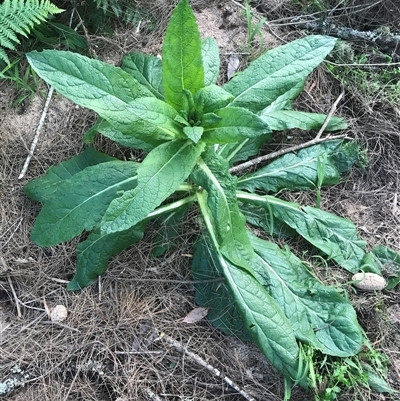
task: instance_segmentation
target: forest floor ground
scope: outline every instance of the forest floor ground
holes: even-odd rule
[[[74,105],[56,93],[53,97],[35,153],[25,177],[18,179],[39,120],[45,97],[38,94],[23,107],[14,108],[15,89],[8,81],[0,80],[0,382],[25,374],[11,371],[17,366],[26,373],[25,386],[16,388],[7,398],[14,401],[77,400],[117,401],[130,400],[213,400],[240,401],[245,398],[221,379],[158,337],[161,332],[178,341],[184,349],[195,353],[235,382],[256,400],[283,400],[284,394],[283,381],[254,346],[223,335],[205,319],[191,325],[183,322],[183,318],[195,307],[194,288],[190,281],[190,261],[193,234],[199,229],[194,218],[180,233],[180,246],[157,260],[150,255],[157,227],[150,231],[143,241],[113,258],[107,271],[94,285],[79,292],[69,293],[64,287],[74,274],[76,240],[44,250],[32,243],[29,234],[40,205],[28,199],[23,192],[23,184],[42,175],[50,167],[78,153],[83,149],[82,136],[97,118],[92,112]],[[358,227],[360,236],[371,246],[382,244],[400,252],[400,85],[396,97],[387,99],[385,86],[376,86],[370,71],[358,73],[359,82],[351,81],[339,65],[333,71],[329,66],[354,63],[354,54],[363,49],[368,56],[372,49],[359,43],[341,46],[332,57],[309,77],[304,92],[295,103],[299,109],[327,113],[342,90],[346,92],[335,113],[350,123],[346,134],[363,144],[369,161],[367,168],[354,168],[342,183],[322,191],[322,208],[352,220]],[[254,2],[254,12],[267,17],[270,23],[262,28],[263,41],[257,36],[251,47],[247,47],[247,26],[241,2],[223,0],[210,2],[197,0],[193,2],[202,36],[213,36],[219,45],[222,64],[220,82],[226,81],[227,66],[231,55],[238,54],[241,69],[259,51],[280,45],[311,33],[295,27],[292,19],[302,13],[307,20],[323,15],[307,12],[306,3],[274,0]],[[348,291],[362,326],[375,349],[388,356],[388,383],[400,391],[400,290],[366,293],[353,291],[347,283],[351,277],[333,266],[319,266],[318,277]],[[149,32],[144,22],[141,27],[118,25],[112,38],[88,33],[92,54],[117,66],[125,52],[136,50],[156,55],[160,53],[163,31],[174,2],[156,0],[152,11],[160,17],[158,27]],[[340,7],[335,4],[325,12],[333,21],[360,30],[375,29],[378,23],[400,31],[400,9],[395,1],[358,2],[353,0]],[[342,390],[338,400],[391,400],[397,397],[351,388]],[[285,132],[275,137],[273,145],[277,148],[303,142],[314,137],[310,132]],[[128,157],[130,152],[99,138],[95,147],[119,157]],[[48,313],[55,305],[64,305],[68,311],[67,321],[52,325]],[[292,400],[312,400],[314,395],[295,387],[292,392]],[[315,202],[315,194],[296,193],[289,196],[299,203]]]

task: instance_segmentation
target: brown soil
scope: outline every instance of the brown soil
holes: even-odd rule
[[[80,152],[83,148],[82,135],[96,121],[93,113],[76,106],[59,95],[53,97],[35,153],[26,176],[18,181],[45,100],[38,94],[22,112],[11,107],[15,92],[9,81],[0,81],[0,384],[7,378],[21,378],[22,372],[11,373],[15,365],[26,373],[25,387],[19,387],[7,397],[11,400],[97,400],[101,401],[146,400],[244,400],[242,396],[224,381],[172,347],[163,338],[156,340],[162,333],[180,342],[186,350],[197,354],[257,400],[283,400],[284,390],[281,378],[254,346],[223,335],[205,320],[192,324],[182,323],[183,318],[195,307],[193,286],[190,282],[190,259],[193,234],[197,229],[192,223],[182,232],[179,248],[160,259],[151,258],[151,253],[156,227],[137,245],[113,258],[106,273],[93,285],[76,294],[65,291],[65,284],[73,277],[76,241],[46,249],[39,248],[30,241],[29,233],[40,206],[23,195],[23,184],[40,176],[50,167]],[[348,133],[366,147],[370,163],[366,169],[354,169],[346,181],[336,187],[324,190],[322,207],[354,221],[359,228],[359,235],[371,245],[384,244],[400,252],[400,221],[399,130],[400,106],[364,98],[355,89],[347,88],[345,97],[336,112],[350,122]],[[389,355],[389,384],[400,391],[400,374],[399,289],[377,293],[352,293],[351,297],[362,325],[375,349]],[[214,36],[219,46],[223,65],[220,80],[225,82],[227,64],[231,53],[240,54],[241,67],[249,56],[246,47],[246,23],[239,2],[225,0],[216,2],[196,1],[194,6],[202,36]],[[162,16],[158,29],[152,32],[136,31],[135,27],[117,27],[114,38],[90,37],[91,45],[99,58],[117,65],[126,51],[136,50],[158,54],[165,24],[174,2],[157,0],[153,8]],[[307,34],[292,29],[285,19],[300,13],[300,2],[270,0],[254,2],[254,6],[275,22],[263,29],[264,48],[270,48]],[[301,109],[327,113],[342,89],[322,65],[312,74],[297,104]],[[345,13],[337,11],[337,20],[365,24],[373,18],[354,1]],[[68,308],[68,318],[63,322],[50,324],[49,310],[60,304]],[[377,0],[379,20],[400,10],[394,2]],[[96,148],[121,157],[126,157],[126,150],[99,138]],[[334,270],[324,277],[345,286],[349,275]],[[296,387],[292,391],[292,400],[310,400],[313,396]],[[357,396],[371,400],[390,400],[396,397],[365,393]],[[298,202],[310,202],[310,194],[299,193],[291,195]],[[349,401],[357,397],[351,390],[338,399]],[[276,146],[286,145],[288,135],[277,137]],[[312,134],[295,134],[298,142],[312,138]],[[251,51],[260,51],[258,38]],[[317,272],[323,279],[324,272]]]

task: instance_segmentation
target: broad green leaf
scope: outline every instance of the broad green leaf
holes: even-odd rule
[[[249,261],[251,260],[253,253],[248,237],[245,224],[245,219],[239,210],[236,195],[236,177],[231,176],[228,171],[228,163],[210,149],[203,155],[204,159],[199,161],[192,175],[193,181],[202,188],[207,191],[207,204],[214,228],[218,236],[218,240],[221,253],[235,264],[249,270]]]
[[[72,52],[51,50],[45,50],[41,52],[34,51],[27,54],[28,61],[39,76],[56,89],[60,93],[82,107],[90,108],[100,114],[114,110],[122,110],[126,104],[140,97],[149,97],[153,96],[151,92],[143,86],[129,74],[120,68]]]
[[[272,135],[269,133],[267,134],[261,135],[251,139],[247,138],[239,142],[226,144],[220,146],[218,150],[218,154],[227,159],[230,165],[232,165],[237,162],[247,160],[248,158],[257,154],[263,144],[271,139]]]
[[[267,197],[267,201],[275,217],[283,221],[298,232],[305,239],[319,249],[345,269],[354,274],[362,270],[362,262],[365,256],[366,242],[360,239],[357,234],[357,228],[350,220],[337,216],[322,210],[307,206],[302,208],[297,204],[287,202],[271,197]]]
[[[384,393],[393,394],[397,392],[392,388],[390,386],[382,376],[382,371],[381,373],[377,373],[377,372],[373,367],[366,363],[361,363],[362,367],[364,371],[367,375],[367,382],[370,388],[375,391],[379,393]]]
[[[221,330],[224,334],[237,336],[244,341],[252,340],[250,334],[246,328],[244,322],[239,314],[233,298],[228,288],[224,282],[209,282],[210,279],[219,278],[223,279],[223,273],[214,250],[209,242],[203,238],[195,244],[195,251],[193,256],[191,272],[194,280],[204,280],[204,283],[199,283],[195,285],[196,291],[196,305],[208,308],[207,320],[211,322],[213,326]]]
[[[201,116],[205,113],[211,113],[217,110],[225,107],[233,100],[233,96],[222,88],[216,85],[210,85],[200,89],[194,96],[195,109],[195,113],[199,116]]]
[[[153,97],[145,97],[133,101],[127,104],[121,110],[111,110],[104,112],[93,109],[102,117],[110,122],[112,126],[124,134],[133,136],[141,141],[146,142],[154,146],[166,141],[183,138],[181,125],[175,120],[178,114],[176,110],[165,102]]]
[[[202,56],[204,68],[204,81],[205,86],[216,84],[217,80],[219,76],[220,62],[219,51],[218,46],[214,38],[210,37],[202,40],[201,44]]]
[[[150,152],[153,148],[153,146],[133,136],[128,134],[124,134],[120,131],[115,128],[106,120],[100,118],[92,128],[85,133],[83,140],[85,143],[93,141],[97,132],[108,138],[124,146],[129,147],[133,149],[138,149],[142,150],[146,152]]]
[[[200,139],[201,138],[204,131],[204,128],[200,126],[191,126],[187,127],[184,127],[183,129],[183,133],[190,139],[195,143],[197,143]]]
[[[110,161],[116,160],[116,159],[103,153],[96,151],[94,148],[90,147],[83,151],[83,152],[60,164],[49,168],[44,176],[31,181],[24,186],[24,193],[31,198],[38,201],[45,202],[51,194],[55,192],[59,187],[61,183],[69,179],[74,175],[82,171],[87,167]]]
[[[273,217],[272,211],[269,211],[267,207],[262,207],[254,204],[248,203],[243,203],[239,202],[239,207],[241,211],[244,215],[246,219],[246,222],[254,227],[261,229],[270,235],[279,238],[285,238],[292,237],[296,235],[296,231],[294,230],[282,221]]]
[[[250,111],[239,107],[229,107],[231,106],[215,111],[215,114],[222,119],[206,127],[202,138],[206,143],[221,144],[240,141],[248,138],[252,138],[263,135],[270,132],[269,126],[256,115]]]
[[[292,327],[284,314],[275,301],[267,292],[261,284],[251,275],[245,271],[233,265],[219,253],[217,253],[217,259],[223,272],[228,287],[232,295],[238,310],[246,326],[252,337],[262,352],[269,360],[273,365],[277,369],[287,377],[295,380],[299,373],[299,350]]]
[[[333,37],[315,35],[306,37],[268,51],[250,64],[246,70],[236,75],[227,83],[222,87],[235,96],[231,106],[244,107],[256,112],[263,110],[278,98],[296,87],[295,94],[298,89],[300,84],[315,67],[322,62],[325,57],[333,48],[336,41]]]
[[[252,265],[258,279],[265,287],[278,304],[289,320],[296,337],[303,342],[311,345],[329,355],[344,357],[354,355],[359,352],[362,344],[363,338],[355,311],[350,303],[345,299],[332,287],[325,286],[315,278],[303,263],[287,249],[283,250],[274,244],[251,235],[250,239],[256,253]]]
[[[384,288],[388,290],[392,289],[397,286],[400,282],[400,254],[394,250],[388,247],[381,245],[377,245],[371,250],[371,254],[378,260],[381,265],[382,272],[387,276],[387,286]]]
[[[207,113],[203,115],[201,119],[201,126],[205,128],[212,125],[217,123],[223,119],[216,114],[214,113]]]
[[[202,55],[201,40],[195,17],[187,0],[181,0],[173,11],[164,39],[162,50],[162,66],[164,93],[166,101],[170,104],[178,111],[183,110],[183,104],[182,93],[184,89],[188,90],[193,94],[197,92],[200,88],[204,87],[204,70],[202,60]]]
[[[355,165],[362,167],[368,166],[368,161],[366,157],[365,152],[360,145],[360,144],[355,141],[348,141],[342,143],[341,147],[339,152],[335,152],[330,155],[330,157],[334,162],[338,171],[341,175],[347,172]]]
[[[98,228],[90,234],[88,238],[77,246],[76,251],[77,255],[76,272],[72,280],[67,286],[67,290],[71,290],[76,291],[90,285],[96,278],[104,273],[106,269],[110,258],[131,245],[141,240],[143,236],[143,227],[136,226],[128,230],[121,232],[102,235]]]
[[[151,151],[140,165],[137,171],[138,177],[138,183],[135,189],[125,191],[123,195],[113,200],[103,218],[101,225],[101,229],[102,233],[109,233],[127,230],[146,218],[149,213],[151,212],[176,190],[179,185],[188,177],[204,148],[203,144],[194,145],[191,141],[173,141],[161,145]]]
[[[87,167],[59,185],[56,192],[49,196],[37,218],[31,232],[32,239],[38,246],[52,246],[68,240],[80,234],[85,230],[89,231],[98,225],[107,209],[110,202],[118,195],[118,191],[133,189],[136,185],[136,171],[138,167],[138,163],[122,161],[115,161],[105,162],[92,166]]]
[[[324,167],[322,185],[332,185],[340,182],[340,176],[336,162],[339,158],[335,155],[341,152],[344,144],[340,139],[335,141],[329,141],[303,149],[295,153],[289,153],[279,158],[254,172],[239,178],[238,183],[238,188],[253,191],[257,189],[267,192],[277,192],[283,189],[298,190],[313,189],[317,188],[318,168],[319,159],[324,154],[327,158]]]
[[[272,131],[279,131],[297,128],[304,130],[318,130],[323,124],[327,116],[323,114],[319,114],[288,110],[280,110],[263,114],[259,114],[260,118],[267,123]],[[324,131],[333,131],[347,129],[347,124],[343,119],[338,117],[332,117],[329,121]]]
[[[303,91],[306,79],[303,79],[292,87],[287,91],[280,95],[271,103],[264,109],[259,112],[260,115],[265,115],[277,111],[284,110],[288,110],[292,109],[292,104],[298,95]]]
[[[161,100],[164,100],[162,80],[162,62],[158,57],[138,52],[130,52],[123,57],[121,65],[121,69],[127,72],[142,85],[146,87],[156,97]]]

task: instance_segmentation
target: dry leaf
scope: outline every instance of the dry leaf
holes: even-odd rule
[[[239,67],[240,62],[239,55],[235,54],[231,54],[228,60],[227,73],[228,80],[230,80],[232,76],[236,73]]]
[[[199,307],[194,309],[183,319],[184,324],[185,323],[191,324],[197,322],[204,318],[208,313],[208,309],[207,308]]]

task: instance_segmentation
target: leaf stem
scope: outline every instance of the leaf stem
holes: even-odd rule
[[[196,199],[196,195],[192,195],[174,202],[163,206],[156,209],[152,212],[148,214],[146,220],[149,220],[154,218],[160,215],[174,210],[188,203],[192,202]]]

